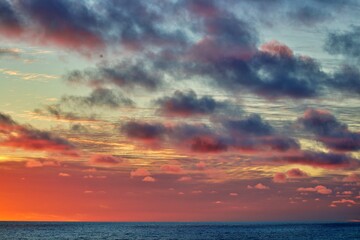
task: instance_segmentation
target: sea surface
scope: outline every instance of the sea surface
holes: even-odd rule
[[[208,239],[221,240],[247,239],[255,240],[259,239],[282,240],[288,240],[292,239],[299,240],[356,240],[360,240],[360,223],[339,223],[293,224],[245,223],[117,223],[63,222],[0,222],[0,240],[33,240],[42,239],[46,240],[59,239],[81,239],[86,240],[90,239],[113,240],[148,240],[152,239],[161,240],[204,240]]]

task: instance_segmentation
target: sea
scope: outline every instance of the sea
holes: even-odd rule
[[[360,240],[360,223],[299,223],[295,224],[291,223],[230,223],[226,222],[208,223],[201,222],[197,223],[169,223],[147,222],[135,223],[113,222],[100,223],[94,222],[0,222],[0,239],[3,240],[51,240],[55,239],[74,240],[89,240],[93,239],[106,240],[205,240],[209,239],[214,240],[263,240],[263,239],[276,240]]]

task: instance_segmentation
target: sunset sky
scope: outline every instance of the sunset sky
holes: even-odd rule
[[[360,0],[305,0],[301,1],[271,0],[138,0],[0,0],[0,220],[117,221],[360,221],[360,27],[359,22]]]

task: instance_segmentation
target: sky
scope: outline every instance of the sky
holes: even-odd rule
[[[0,220],[53,221],[241,221],[245,222],[284,221],[360,221],[360,26],[358,20],[360,0],[305,0],[301,1],[271,0],[167,0],[105,0],[0,0]]]

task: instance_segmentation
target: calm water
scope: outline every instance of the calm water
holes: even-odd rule
[[[26,240],[44,239],[48,240],[53,239],[98,239],[107,240],[124,239],[135,240],[146,239],[166,240],[164,239],[199,240],[211,239],[218,240],[247,239],[251,240],[262,239],[280,240],[283,239],[316,240],[320,239],[329,240],[343,240],[360,239],[360,223],[314,224],[255,224],[233,223],[62,223],[40,222],[33,223],[27,222],[0,222],[0,239],[13,240],[21,239]]]

